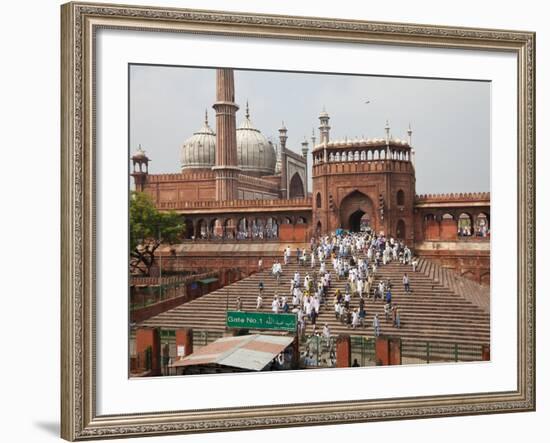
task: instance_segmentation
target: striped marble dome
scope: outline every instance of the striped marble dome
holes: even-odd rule
[[[204,124],[201,129],[196,132],[184,142],[181,151],[181,170],[198,169],[209,169],[215,165],[216,138],[216,134],[210,127],[208,123],[208,116],[206,112]]]
[[[246,109],[245,118],[236,131],[238,164],[244,174],[249,173],[264,175],[273,175],[275,172],[276,160],[276,155],[274,147],[258,129],[254,128],[250,119],[249,107],[247,102]]]

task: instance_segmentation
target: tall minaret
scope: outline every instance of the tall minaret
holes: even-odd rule
[[[286,143],[288,138],[287,133],[287,129],[283,121],[280,129],[279,130],[280,149],[281,167],[281,180],[280,191],[282,199],[288,199],[288,185],[287,168],[286,147]]]
[[[234,75],[232,69],[223,68],[216,70],[216,102],[213,106],[216,112],[216,163],[213,169],[216,175],[216,200],[220,201],[233,200],[238,199],[238,175],[240,170],[238,166],[236,134],[236,112],[239,108],[235,102],[234,93]]]
[[[319,116],[320,124],[319,128],[320,132],[320,144],[327,143],[329,142],[329,133],[330,129],[329,122],[330,117],[323,106],[323,110]]]
[[[304,137],[304,141],[301,143],[302,149],[302,156],[304,157],[305,161],[305,174],[304,193],[304,197],[307,197],[308,193],[308,150],[309,152],[308,146],[308,142],[306,137]]]
[[[413,131],[412,131],[410,123],[407,131],[408,139],[408,144],[411,150],[410,151],[410,160],[414,168],[415,164],[415,151],[413,147],[412,146],[412,135]]]
[[[392,157],[392,154],[389,147],[390,137],[390,127],[389,122],[390,121],[386,120],[385,129],[385,137],[386,149],[385,158],[386,160]]]

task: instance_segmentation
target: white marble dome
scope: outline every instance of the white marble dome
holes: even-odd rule
[[[243,173],[251,173],[263,175],[272,175],[275,173],[276,161],[277,161],[274,147],[258,129],[254,128],[250,119],[249,109],[247,103],[245,118],[236,131],[237,147],[238,165]]]
[[[206,113],[203,127],[184,142],[181,151],[181,170],[198,169],[209,169],[215,165],[216,139],[216,133],[209,127],[207,115]]]

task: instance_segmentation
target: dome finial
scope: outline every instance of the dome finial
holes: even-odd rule
[[[208,112],[206,107],[205,110],[205,121],[204,121],[206,126],[208,126]]]
[[[246,104],[245,116],[248,120],[250,116],[249,109],[249,104],[247,99]]]

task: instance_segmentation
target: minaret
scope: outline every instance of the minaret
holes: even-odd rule
[[[138,150],[133,154],[131,158],[133,166],[133,171],[131,175],[134,179],[136,191],[139,192],[143,192],[145,185],[147,181],[148,173],[148,164],[150,160],[147,156],[145,152],[142,148],[141,144],[139,144]]]
[[[386,150],[385,158],[388,159],[391,157],[391,153],[389,148],[390,134],[390,129],[389,122],[390,121],[386,120],[385,130],[385,134]]]
[[[287,129],[283,121],[280,129],[279,130],[280,149],[281,167],[281,186],[280,190],[282,199],[288,199],[288,185],[287,170],[286,147],[286,143],[288,138],[287,133]]]
[[[415,164],[415,151],[413,147],[412,146],[412,135],[413,131],[412,131],[410,123],[407,131],[408,139],[408,144],[411,149],[410,152],[410,160],[414,168]]]
[[[235,102],[234,93],[234,75],[232,69],[223,68],[216,70],[216,102],[213,106],[216,112],[216,165],[212,168],[215,172],[216,178],[216,201],[236,200],[238,197],[238,175],[240,170],[238,166],[236,134],[236,112],[239,108]]]
[[[308,193],[308,150],[309,152],[308,146],[308,142],[305,136],[304,139],[302,143],[301,142],[302,147],[301,152],[302,150],[302,156],[304,157],[305,161],[305,184],[304,182],[305,193],[304,197],[307,197]]]
[[[321,144],[330,142],[329,141],[329,137],[330,138],[329,134],[331,127],[329,126],[329,122],[330,118],[324,107],[323,106],[323,110],[319,116],[320,124],[319,128],[320,132],[320,142]]]

